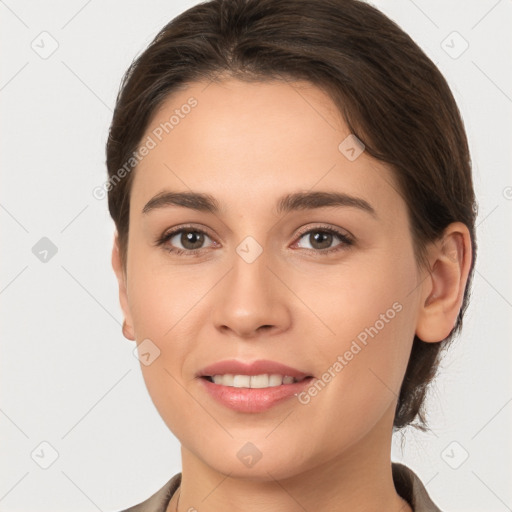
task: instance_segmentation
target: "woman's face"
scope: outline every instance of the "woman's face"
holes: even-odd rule
[[[159,414],[191,456],[226,474],[258,478],[291,476],[339,456],[360,456],[360,450],[388,446],[397,398],[408,360],[418,318],[421,276],[415,260],[406,207],[390,169],[368,156],[351,136],[329,97],[308,83],[246,83],[230,79],[219,83],[195,83],[171,96],[157,112],[140,144],[139,155],[145,155],[136,167],[131,195],[126,291],[121,298],[128,328],[137,340],[144,379]],[[269,390],[250,390],[209,382],[199,375],[206,366],[230,359],[248,363],[261,359],[284,364],[314,378],[294,385],[294,393],[280,400],[273,400],[288,384]],[[217,211],[194,207],[191,200],[149,202],[156,196],[170,192],[206,194],[215,200]],[[339,194],[339,203],[328,203],[325,194]],[[262,365],[255,373],[281,374]],[[212,389],[225,391],[224,400],[213,396]],[[248,379],[238,377],[231,384],[248,385]],[[163,243],[156,243],[170,232],[181,229]]]

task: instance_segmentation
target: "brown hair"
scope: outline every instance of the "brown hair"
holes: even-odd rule
[[[417,259],[423,265],[426,243],[438,239],[446,226],[455,221],[463,222],[470,231],[472,242],[472,263],[461,309],[454,328],[448,337],[440,343],[426,343],[415,337],[395,412],[394,427],[398,429],[410,424],[418,415],[419,423],[412,425],[426,431],[423,404],[428,386],[436,374],[441,351],[461,328],[463,316],[467,306],[476,253],[475,230],[476,205],[472,182],[470,156],[462,119],[447,82],[432,62],[404,31],[377,9],[359,0],[277,0],[211,0],[192,7],[169,22],[158,34],[146,50],[133,61],[123,77],[106,146],[106,162],[109,174],[108,205],[118,233],[123,266],[126,270],[130,196],[133,172],[118,174],[136,150],[155,111],[168,96],[182,86],[199,80],[215,80],[218,75],[250,81],[281,80],[305,80],[326,91],[338,107],[351,132],[363,142],[369,155],[390,165],[399,183],[399,191],[407,205]]]

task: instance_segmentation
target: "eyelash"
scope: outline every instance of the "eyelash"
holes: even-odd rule
[[[345,250],[354,244],[354,240],[348,235],[331,227],[325,226],[316,226],[298,234],[298,241],[306,235],[315,232],[329,233],[339,238],[342,243],[332,248],[323,250],[305,249],[307,251],[319,257]],[[182,232],[190,232],[203,234],[212,238],[206,231],[190,226],[182,226],[164,234],[156,241],[156,246],[162,246],[176,235]],[[201,256],[201,252],[205,250],[205,248],[191,250],[181,249],[173,247],[164,247],[167,252],[177,255],[185,255],[191,257],[197,257]]]

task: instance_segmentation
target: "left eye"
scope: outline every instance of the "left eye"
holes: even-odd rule
[[[345,246],[351,245],[352,242],[348,236],[333,229],[321,228],[315,228],[302,234],[299,240],[306,239],[310,246],[305,248],[309,250],[313,250],[319,252],[328,252],[341,249]],[[330,246],[336,237],[342,242],[333,248]]]

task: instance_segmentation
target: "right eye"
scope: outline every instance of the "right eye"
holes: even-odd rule
[[[164,233],[159,239],[156,244],[163,247],[167,251],[174,254],[179,255],[197,256],[199,252],[204,249],[202,246],[206,239],[211,239],[205,231],[192,227],[183,227],[183,226]],[[176,244],[181,244],[182,247],[176,247]]]

